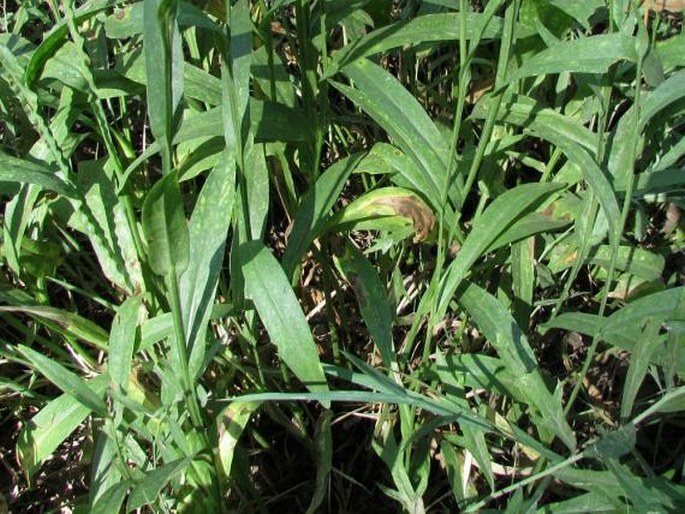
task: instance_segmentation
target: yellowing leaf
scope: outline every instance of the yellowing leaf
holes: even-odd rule
[[[413,231],[415,242],[425,241],[433,231],[436,221],[435,216],[429,206],[412,191],[396,187],[388,187],[375,190],[364,195],[336,213],[331,219],[328,225],[328,229],[339,230],[382,230],[397,231],[408,226]]]

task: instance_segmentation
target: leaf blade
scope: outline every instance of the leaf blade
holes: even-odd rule
[[[278,348],[280,357],[312,393],[327,392],[328,387],[312,335],[300,306],[281,266],[268,249],[259,241],[249,241],[240,247],[239,252],[247,293],[254,303],[258,313],[272,341]]]

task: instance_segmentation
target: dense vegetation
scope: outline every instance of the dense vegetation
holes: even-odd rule
[[[0,293],[1,512],[77,511],[82,512],[448,512],[505,509],[509,512],[662,512],[685,511],[685,385],[685,230],[685,39],[681,0],[561,0],[87,0],[4,2],[0,25],[0,186],[2,230]]]

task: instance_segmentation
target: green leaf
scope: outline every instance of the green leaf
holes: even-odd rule
[[[637,432],[635,427],[631,424],[625,424],[614,430],[607,432],[601,433],[601,439],[588,448],[589,453],[604,459],[617,459],[627,454],[635,447],[636,441],[636,436]]]
[[[629,367],[626,375],[621,398],[621,419],[625,422],[631,416],[637,395],[646,375],[648,371],[649,364],[652,359],[652,355],[660,346],[658,336],[661,325],[648,318],[637,337],[636,343],[631,354]]]
[[[640,113],[639,125],[642,130],[658,116],[664,114],[663,111],[673,104],[685,97],[685,69],[672,74],[672,75],[653,90],[647,94],[640,106]],[[668,117],[670,113],[664,113]]]
[[[30,360],[34,367],[49,380],[64,392],[72,396],[83,405],[100,416],[104,416],[107,410],[104,402],[100,396],[82,379],[59,363],[44,355],[24,345],[18,345],[18,349],[20,353]]]
[[[518,377],[512,374],[504,363],[502,359],[485,355],[473,353],[468,354],[440,356],[432,366],[432,369],[444,383],[450,383],[446,376],[457,376],[463,379],[465,386],[476,389],[481,388],[494,393],[508,396],[519,402],[526,402],[526,397],[523,387],[518,381]],[[444,359],[444,363],[440,362]]]
[[[147,195],[142,210],[142,225],[148,245],[148,262],[152,271],[159,275],[169,276],[173,271],[177,278],[187,268],[189,261],[189,240],[188,227],[185,217],[182,198],[177,179],[177,173],[173,172],[165,176],[156,183]]]
[[[126,391],[131,370],[134,348],[136,341],[136,331],[142,299],[139,295],[127,299],[118,309],[113,321],[109,337],[108,371],[111,382],[122,392]]]
[[[436,191],[444,191],[447,186],[447,146],[441,133],[417,100],[392,74],[368,60],[363,59],[346,66],[343,71],[354,83],[355,88],[334,82],[332,85],[370,115],[391,137],[402,150],[413,159],[417,166],[421,168],[426,178]]]
[[[197,199],[189,224],[189,265],[181,277],[179,286],[184,324],[190,348],[190,368],[191,376],[195,376],[200,370],[200,366],[204,359],[205,339],[209,318],[226,250],[226,240],[231,220],[235,191],[235,157],[231,150],[225,149],[219,161],[207,179]]]
[[[278,348],[279,356],[306,387],[314,393],[327,392],[328,388],[325,376],[320,363],[316,346],[301,308],[281,266],[268,249],[260,241],[252,241],[242,245],[239,250],[239,256],[244,276],[247,295],[251,298],[272,341]],[[329,402],[324,402],[327,408]]]
[[[266,149],[264,144],[257,144],[251,146],[247,156],[246,171],[247,202],[249,213],[249,225],[252,239],[262,239],[266,225],[270,203],[269,188],[269,171],[266,160]]]
[[[332,467],[333,447],[331,424],[333,413],[330,409],[322,413],[317,421],[315,431],[314,437],[316,452],[316,469],[315,488],[309,505],[307,509],[307,514],[314,514],[327,496],[329,489],[329,479]]]
[[[535,238],[528,238],[520,241],[512,246],[511,257],[511,270],[513,286],[514,300],[514,317],[517,325],[525,330],[529,325],[531,316],[535,287]]]
[[[595,315],[584,313],[565,313],[558,316],[551,321],[542,325],[541,328],[546,331],[552,328],[558,328],[569,331],[575,331],[594,337],[596,336],[609,343],[624,350],[633,351],[646,320],[651,319],[658,323],[666,323],[673,317],[679,299],[685,288],[678,287],[647,295],[629,303],[607,318],[601,318]],[[680,371],[685,370],[685,352],[681,351],[675,356],[671,355],[663,343],[667,339],[665,335],[659,334],[658,340],[651,343],[661,345],[651,355],[652,362],[665,367],[673,366]]]
[[[40,164],[13,157],[0,150],[0,182],[21,183],[28,183],[37,185],[44,189],[52,191],[70,198],[74,198],[77,195],[74,186],[58,176],[54,171]]]
[[[307,251],[310,245],[324,230],[329,217],[329,212],[337,200],[350,175],[362,160],[364,154],[356,154],[335,163],[319,177],[313,187],[309,189],[302,199],[294,217],[294,222],[283,259],[283,267],[288,277],[292,276],[296,267]]]
[[[110,514],[120,512],[123,503],[129,488],[131,487],[131,483],[128,481],[123,481],[113,485],[102,494],[94,504],[90,510],[91,514]]]
[[[352,390],[311,393],[289,393],[269,392],[248,394],[224,399],[222,401],[240,402],[289,401],[317,401],[323,404],[331,402],[354,403],[384,403],[402,405],[411,405],[474,427],[491,432],[496,431],[495,427],[488,420],[466,410],[456,412],[453,405],[440,402],[416,393],[409,394],[399,387],[399,391],[385,392],[379,392]]]
[[[217,418],[218,430],[217,455],[220,466],[220,470],[223,476],[223,480],[228,481],[231,475],[231,472],[235,449],[238,443],[239,439],[247,424],[250,418],[260,406],[261,402],[236,402],[230,404],[222,410]]]
[[[250,7],[248,0],[240,0],[230,7],[229,15],[230,25],[230,63],[222,66],[222,79],[226,85],[222,90],[224,96],[222,104],[224,108],[224,127],[227,147],[234,148],[238,145],[244,147],[247,134],[243,128],[246,124],[249,128],[249,119],[250,115],[248,108],[250,77],[250,70],[252,47],[252,27],[250,17]]]
[[[52,307],[36,305],[13,305],[11,306],[0,306],[0,312],[20,312],[31,316],[40,321],[51,322],[55,324],[50,326],[66,336],[82,340],[91,344],[100,350],[107,351],[107,343],[108,337],[106,332],[102,328],[91,321],[76,314],[56,308]]]
[[[25,71],[25,84],[29,87],[33,86],[47,60],[51,58],[54,54],[66,41],[69,31],[66,19],[62,18],[58,23],[54,25],[48,34],[44,37],[42,42],[32,55]],[[94,0],[96,1],[86,3],[76,10],[75,22],[78,24],[82,23],[94,15],[111,7],[122,1],[120,0]]]
[[[40,77],[41,80],[55,79],[75,90],[85,93],[89,90],[87,81],[82,72],[80,65],[81,57],[77,46],[71,42],[65,42],[46,63]]]
[[[544,138],[549,130],[581,146],[590,152],[594,152],[596,148],[596,135],[583,125],[572,118],[564,115],[550,108],[541,107],[539,102],[529,97],[522,95],[514,95],[503,102],[497,114],[497,119],[509,123],[534,131],[537,136]],[[472,117],[479,119],[486,118],[491,104],[495,99],[491,96],[486,96],[476,104]]]
[[[20,261],[22,244],[30,219],[34,205],[41,191],[39,186],[26,184],[20,187],[19,192],[10,200],[5,203],[3,229],[3,254],[10,269],[18,276],[21,274],[21,268]]]
[[[566,421],[559,396],[550,392],[547,388],[534,354],[525,336],[514,320],[497,299],[476,285],[471,283],[459,296],[459,301],[474,319],[477,325],[487,339],[496,349],[502,361],[513,376],[517,377],[528,404],[538,412],[537,424],[549,430],[561,439],[568,448],[575,452],[576,442],[573,431]]]
[[[609,163],[609,170],[615,178],[617,189],[625,189],[628,175],[633,173],[634,165],[629,161],[635,151],[632,147],[632,139],[631,135],[636,121],[635,107],[631,107],[622,117],[614,132]],[[638,123],[640,131],[644,130],[657,115],[669,119],[669,112],[663,113],[664,110],[685,96],[685,70],[673,74],[652,91],[646,94],[640,105],[640,113]],[[638,151],[638,156],[642,146],[641,142]]]
[[[94,447],[90,473],[89,496],[89,503],[92,507],[97,504],[101,497],[105,496],[112,487],[120,484],[123,480],[121,470],[118,465],[119,442],[109,435],[114,424],[110,420],[106,420],[103,426],[93,430],[95,442]],[[123,501],[123,495],[119,504]]]
[[[108,279],[130,295],[137,289],[141,289],[142,279],[141,267],[133,241],[133,235],[124,211],[124,202],[116,193],[111,160],[82,160],[78,166],[78,188],[85,205],[69,219],[69,225],[87,236],[90,240],[103,272]],[[95,222],[102,233],[99,237],[94,237],[91,228]],[[89,209],[90,217],[85,216],[84,209]]]
[[[176,19],[176,13],[167,8],[162,12],[165,2],[161,0],[144,0],[143,33],[145,64],[147,80],[147,99],[150,127],[155,138],[169,148],[179,121],[183,94],[183,55],[179,30]]]
[[[536,135],[558,146],[570,160],[579,167],[585,180],[589,184],[597,198],[604,213],[609,227],[609,239],[612,245],[617,247],[619,243],[618,224],[621,218],[621,212],[612,186],[608,178],[591,155],[579,145],[575,143],[562,131],[557,131],[549,127],[539,131],[535,131]]]
[[[680,386],[669,391],[648,409],[652,413],[662,412],[667,413],[685,411],[685,386]]]
[[[438,42],[451,43],[460,39],[460,13],[444,13],[419,16],[404,22],[400,22],[375,30],[341,49],[333,54],[334,66],[329,72],[330,75],[335,71],[358,59],[383,52],[390,49],[407,45],[417,45],[423,43],[434,43]],[[481,13],[468,12],[466,23],[467,31],[464,37],[469,40],[479,35],[481,27],[479,25],[487,20],[485,15]],[[501,18],[492,17],[484,28],[481,38],[494,39],[500,36],[503,24]]]
[[[615,265],[616,269],[621,270],[641,278],[647,281],[651,281],[659,279],[662,275],[665,264],[665,260],[661,255],[638,248],[630,246],[619,246],[617,251]],[[605,245],[601,245],[591,252],[589,257],[591,262],[608,269],[611,257],[611,247]]]
[[[573,497],[569,499],[558,502],[545,505],[541,511],[547,514],[585,514],[602,513],[613,514],[620,508],[616,502],[608,498],[604,494],[592,492]]]
[[[18,437],[17,444],[17,453],[23,469],[30,481],[43,463],[52,457],[53,453],[72,433],[92,411],[91,409],[78,400],[71,394],[65,392],[48,403],[24,426]],[[108,384],[107,378],[103,375],[87,382],[87,386],[99,401],[99,395],[103,394]]]
[[[626,36],[620,33],[592,36],[564,42],[542,51],[527,59],[521,67],[509,77],[508,83],[531,76],[564,72],[577,73],[605,73],[611,65],[622,60],[633,62],[637,61],[634,38]]]
[[[581,2],[569,2],[566,0],[548,0],[549,4],[554,6],[563,11],[581,24],[584,28],[589,29],[590,25],[588,22],[589,18],[599,9],[606,5],[604,0],[585,0]]]
[[[375,144],[356,170],[358,173],[381,174],[388,174],[395,185],[412,190],[431,206],[435,211],[439,212],[441,193],[416,164],[402,151],[394,146],[387,143],[380,142]]]
[[[156,502],[162,489],[174,478],[184,471],[191,461],[187,458],[179,459],[147,472],[142,479],[133,485],[127,504],[127,512],[131,511]]]
[[[381,281],[373,265],[359,250],[347,242],[343,256],[335,259],[337,266],[352,287],[360,307],[361,314],[373,340],[380,353],[384,366],[390,371],[396,362],[392,330],[394,315],[385,286]]]
[[[545,214],[537,212],[533,212],[523,216],[516,221],[502,234],[493,241],[491,245],[487,248],[486,253],[490,252],[514,242],[521,241],[529,237],[537,234],[556,231],[569,225],[572,221],[563,219],[555,219]]]
[[[537,206],[551,194],[561,189],[563,185],[553,184],[525,184],[507,191],[497,197],[481,216],[475,220],[472,231],[467,237],[457,256],[447,269],[441,280],[437,308],[433,319],[442,319],[457,288],[461,282],[466,276],[475,262],[486,252],[488,248],[512,226],[516,220]]]
[[[423,241],[433,234],[436,223],[435,215],[427,205],[412,191],[396,187],[384,187],[367,192],[337,212],[331,218],[327,225],[327,230],[385,230],[399,232],[402,238],[414,233],[414,242]]]

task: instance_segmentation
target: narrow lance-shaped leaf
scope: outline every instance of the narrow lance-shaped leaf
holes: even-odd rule
[[[223,476],[223,480],[228,480],[231,474],[231,472],[235,449],[239,439],[253,413],[258,409],[261,404],[260,402],[233,402],[223,409],[217,418],[218,430],[217,428],[218,439],[217,446],[219,469]]]
[[[0,182],[25,183],[29,183],[34,184],[43,188],[71,198],[76,197],[75,187],[56,175],[57,174],[44,166],[8,155],[4,152],[0,151],[0,161],[2,164],[0,167]]]
[[[278,348],[279,356],[293,372],[298,379],[304,383],[309,390],[315,393],[329,391],[326,380],[312,335],[301,308],[281,266],[268,249],[260,241],[251,241],[240,246],[239,254],[245,279],[245,286],[247,294],[253,301],[261,319],[272,341]],[[325,400],[324,404],[328,406],[329,402]]]
[[[337,200],[350,175],[362,160],[364,154],[355,154],[334,164],[319,177],[314,185],[303,197],[294,217],[294,222],[283,259],[283,267],[288,277],[292,275],[301,258],[305,255],[310,245],[324,230],[329,217],[329,212]]]
[[[250,232],[252,239],[262,239],[266,224],[270,201],[269,194],[269,171],[266,160],[265,151],[265,145],[261,144],[252,144],[248,153],[246,165],[246,179],[248,203]]]
[[[147,81],[147,98],[150,126],[155,139],[160,141],[163,147],[164,172],[169,172],[171,168],[170,158],[171,142],[180,120],[180,109],[183,92],[183,55],[180,34],[177,23],[175,8],[179,2],[165,2],[161,0],[144,0],[144,13],[143,24],[145,66]]]
[[[429,42],[451,42],[459,40],[462,35],[460,31],[460,13],[444,13],[419,16],[406,22],[400,22],[375,30],[351,43],[333,54],[335,67],[329,70],[329,74],[357,59],[380,53],[393,48]],[[467,21],[466,26],[468,31],[463,35],[467,39],[471,39],[479,35],[481,22],[487,21],[485,14],[470,12],[466,13]],[[485,26],[481,37],[485,39],[492,39],[500,36],[502,29],[502,19],[493,16]]]
[[[637,60],[634,38],[618,33],[605,35],[599,35],[568,41],[562,42],[529,58],[509,79],[508,83],[530,76],[563,72],[594,73],[605,73],[611,65],[621,60],[625,60],[633,62]]]
[[[173,172],[165,176],[156,183],[146,197],[142,211],[142,226],[148,245],[148,261],[152,271],[161,276],[170,276],[173,271],[177,277],[187,268],[189,261],[189,241],[188,228],[183,209],[183,201],[178,184],[177,173]]]
[[[35,366],[35,368],[65,393],[69,394],[86,407],[101,416],[106,415],[106,407],[104,402],[96,392],[82,379],[59,363],[44,355],[24,345],[19,345],[18,350],[22,354]]]
[[[3,251],[7,264],[14,273],[19,276],[21,272],[20,260],[22,241],[25,235],[30,219],[34,204],[38,198],[41,191],[41,187],[33,185],[26,184],[21,186],[18,193],[10,200],[5,204],[3,225]]]
[[[496,349],[506,367],[524,386],[520,388],[526,395],[527,403],[539,412],[538,423],[551,431],[562,440],[569,449],[574,450],[576,443],[574,434],[564,417],[560,397],[551,393],[547,388],[532,350],[526,338],[514,320],[497,299],[476,285],[471,283],[459,297],[459,301],[470,314],[487,339]]]
[[[123,503],[129,488],[131,487],[131,483],[128,481],[123,481],[113,485],[104,492],[91,507],[90,514],[110,514],[114,512],[119,512]]]
[[[626,377],[621,400],[621,420],[627,421],[632,413],[636,397],[646,375],[652,355],[661,344],[658,339],[658,333],[660,329],[660,323],[648,318],[636,340],[636,344],[631,354],[629,368]]]
[[[102,328],[91,321],[77,314],[53,307],[38,305],[13,305],[9,306],[0,306],[0,312],[20,312],[29,315],[68,337],[73,337],[89,343],[101,350],[107,351],[107,334]]]
[[[333,82],[335,87],[372,117],[393,139],[401,149],[415,161],[431,183],[433,189],[439,199],[447,186],[447,145],[441,133],[414,96],[406,90],[398,80],[387,71],[368,60],[362,59],[347,66],[342,70],[355,84],[354,88]]]
[[[52,457],[53,453],[72,433],[92,411],[92,410],[69,393],[65,393],[48,402],[24,427],[20,433],[17,442],[17,453],[25,473],[30,480],[43,463]],[[98,397],[103,394],[107,386],[107,380],[105,376],[100,376],[86,383],[88,388]]]
[[[251,58],[252,52],[252,27],[250,17],[250,8],[248,0],[238,0],[230,9],[230,66],[222,66],[222,78],[224,82],[222,91],[225,96],[223,100],[226,141],[229,147],[244,146],[247,133],[244,129],[249,128],[250,116],[248,108]]]
[[[437,307],[434,319],[442,319],[457,288],[472,266],[476,262],[498,237],[502,235],[517,219],[531,210],[550,194],[561,189],[564,185],[552,184],[525,184],[507,191],[498,197],[473,224],[473,229],[466,239],[457,256],[448,268],[441,281]]]
[[[129,512],[147,505],[156,501],[161,491],[172,479],[180,474],[190,463],[190,459],[184,458],[171,462],[160,467],[146,472],[144,477],[132,487],[131,494],[127,503],[127,511]]]
[[[101,427],[93,430],[94,446],[90,469],[90,479],[88,496],[91,509],[106,492],[115,485],[122,483],[123,477],[121,470],[117,465],[118,452],[120,451],[119,442],[112,434],[113,430],[108,430],[117,424],[108,421]]]
[[[362,316],[379,351],[385,366],[389,371],[396,360],[393,344],[392,326],[394,318],[392,308],[389,301],[386,289],[373,266],[361,252],[347,243],[342,257],[336,259],[336,264],[352,287],[357,298]]]
[[[136,340],[136,328],[138,324],[138,317],[142,301],[141,296],[136,296],[127,299],[119,308],[112,324],[109,339],[108,369],[111,382],[122,391],[126,391],[132,364],[133,352]]]
[[[192,377],[196,375],[204,358],[205,334],[226,249],[226,240],[231,220],[235,191],[235,156],[231,150],[225,149],[219,161],[210,174],[199,195],[189,223],[189,265],[180,280],[180,291],[184,323],[190,348],[190,371]]]

